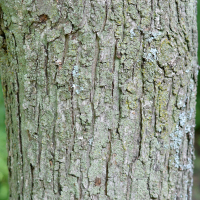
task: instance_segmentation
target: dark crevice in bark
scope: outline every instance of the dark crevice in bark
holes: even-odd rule
[[[34,168],[32,164],[30,163],[31,177],[31,193],[30,191],[31,200],[33,200],[33,195],[34,181]]]
[[[139,144],[139,148],[138,159],[141,155],[142,141],[142,139],[144,132],[142,135],[143,121],[143,97],[145,92],[144,89],[144,76],[143,72],[145,60],[143,57],[143,54],[142,56],[141,67],[142,83],[142,92],[141,96],[139,100],[140,114],[139,112],[140,118],[140,135]],[[143,43],[142,52],[144,53],[145,46]],[[141,31],[141,37],[143,37],[143,40],[141,41],[144,41],[144,35]],[[142,46],[142,43],[141,44]]]
[[[168,160],[166,159],[168,161],[167,164],[166,168],[167,168],[168,179],[168,183],[170,183],[170,159],[168,157]],[[170,187],[169,189],[168,187],[168,195],[169,193]],[[170,154],[169,152],[169,156],[170,158]]]
[[[1,47],[0,48],[2,48],[3,49],[5,53],[7,53],[7,49],[6,38],[5,34],[0,28],[0,35],[3,39],[3,43]]]
[[[150,177],[148,177],[147,182],[147,189],[149,193],[149,197],[151,197],[150,186]],[[154,199],[153,197],[152,199]],[[150,168],[151,170],[151,167]]]
[[[39,133],[40,119],[39,121],[40,117],[40,102],[38,106],[38,111],[37,124],[37,136]]]
[[[8,155],[7,162],[8,169],[9,175],[9,177],[12,177],[12,172],[11,163],[11,159],[12,159],[11,155]],[[7,133],[10,132],[8,129]],[[8,146],[9,146],[9,145],[8,144]],[[9,151],[8,150],[8,152],[9,152]]]
[[[42,195],[42,199],[44,199],[45,195],[45,190],[46,188],[43,180],[41,180],[43,192]]]
[[[187,146],[187,157],[189,157],[191,153],[191,147],[190,149],[191,145],[190,144],[192,143],[192,139],[189,131],[187,134],[186,132]]]
[[[108,4],[107,0],[105,2],[105,11],[106,15],[104,21],[101,31],[103,31],[105,28],[108,16]]]
[[[92,66],[92,84],[91,88],[92,86],[91,93],[91,100],[90,98],[91,104],[93,104],[94,98],[95,87],[96,77],[96,70],[99,57],[100,48],[99,45],[99,38],[97,34],[96,33],[95,46],[95,53],[94,60]]]
[[[99,56],[100,49],[99,44],[99,39],[97,34],[96,33],[95,48],[95,53],[94,60],[92,66],[92,84],[91,88],[92,87],[90,95],[90,99],[92,110],[92,135],[94,135],[94,128],[95,120],[96,114],[95,116],[94,101],[94,96],[96,84],[96,73],[97,67]]]
[[[154,27],[153,28],[154,23],[154,8],[153,3],[154,5],[154,0],[151,0],[151,31]]]
[[[153,103],[152,114],[152,124],[154,127],[154,132],[156,135],[156,122],[157,118],[156,113],[156,85],[155,81],[153,81],[154,91]]]
[[[1,6],[0,9],[0,35],[3,39],[3,42],[0,47],[1,48],[3,49],[6,54],[7,52],[7,48],[6,37],[5,33],[3,29],[5,29],[3,21],[3,12]]]
[[[57,178],[58,185],[58,189],[57,187],[58,191],[58,194],[61,195],[62,191],[63,190],[62,185],[60,181],[60,175],[61,177],[60,172],[60,164],[59,162],[58,173],[58,180]]]
[[[99,42],[100,38],[98,36],[96,32],[95,37],[95,52],[94,59],[92,65],[92,70],[91,74],[92,76],[91,85],[90,100],[92,112],[92,117],[91,132],[91,136],[90,141],[94,141],[93,140],[94,134],[94,130],[95,120],[96,116],[94,106],[94,96],[96,84],[96,72],[99,58],[100,48]],[[90,155],[90,153],[92,149],[92,142],[90,143],[88,150],[88,158]],[[87,175],[89,172],[89,170],[91,163],[89,158],[88,161],[89,159],[88,166]],[[88,183],[87,190],[88,190],[90,182],[88,177]]]
[[[123,2],[123,11],[122,15],[123,13],[123,18],[122,31],[122,41],[124,41],[125,31],[125,17],[126,19],[125,14],[125,0],[123,0],[122,4]]]
[[[179,7],[178,2],[179,1],[175,0],[175,5],[177,13],[178,24],[179,23],[180,25],[180,21],[179,16],[180,18],[179,13]]]
[[[142,142],[142,133],[143,119],[142,114],[143,116],[142,107],[142,103],[144,92],[144,76],[142,71],[143,69],[145,60],[144,60],[143,56],[145,48],[144,41],[144,33],[141,27],[142,21],[141,23],[142,17],[142,16],[137,4],[136,3],[136,7],[138,14],[139,12],[140,18],[140,26],[139,24],[138,28],[140,32],[140,50],[142,54],[141,57],[142,61],[141,59],[141,68],[142,84],[142,93],[138,100],[139,108],[140,111],[139,112],[140,119],[139,122],[139,132],[138,147],[139,145],[138,152],[138,158],[137,156],[136,160],[140,158],[141,154]]]
[[[13,33],[12,34],[14,40],[15,46],[17,49],[17,44],[16,39]],[[15,51],[15,56],[17,63],[17,65],[19,65],[17,53]],[[18,70],[19,70],[19,69],[18,68]]]
[[[142,109],[143,111],[142,106],[142,101],[143,100],[139,99],[139,103],[140,111],[139,116],[140,114],[140,127],[139,134],[140,132],[139,137],[140,135],[139,139],[138,143],[139,141],[139,145],[138,158],[140,158],[142,145],[142,127],[143,123],[141,122],[143,122],[142,115]]]
[[[115,77],[116,79],[115,74],[115,62],[117,58],[116,56],[117,48],[117,43],[116,41],[115,45],[113,60],[113,66],[112,71],[113,75],[112,86],[112,99],[113,97],[114,93],[114,89],[115,85],[114,87]],[[113,101],[114,103],[114,98]]]
[[[66,152],[65,161],[65,169],[66,175],[68,173],[69,159],[68,146],[65,151]]]
[[[22,183],[21,194],[23,194],[24,181],[23,172],[24,172],[23,165],[24,162],[23,157],[23,152],[22,141],[22,137],[21,122],[21,117],[20,102],[20,89],[18,77],[18,75],[16,72],[16,76],[17,92],[17,102],[18,118],[19,123],[18,125],[19,129],[18,134],[19,132],[19,140],[20,152],[21,156],[20,154],[21,161],[22,173]]]
[[[48,73],[48,58],[49,60],[48,55],[48,42],[45,47],[44,45],[45,54],[44,67],[45,71],[46,83],[46,93],[48,96],[49,92],[49,88]]]
[[[58,182],[58,192],[60,196],[62,191],[62,187],[59,180]]]

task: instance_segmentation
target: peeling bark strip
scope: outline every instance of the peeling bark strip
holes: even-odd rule
[[[0,63],[6,110],[7,139],[9,176],[10,186],[10,200],[18,200],[60,199],[67,200],[94,200],[191,199],[194,151],[193,145],[194,141],[195,112],[197,69],[197,39],[196,16],[196,1],[192,0],[183,1],[179,0],[92,0],[60,0],[56,1],[28,0],[19,1],[13,0],[0,1],[0,16]]]

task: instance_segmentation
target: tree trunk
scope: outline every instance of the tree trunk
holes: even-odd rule
[[[36,200],[43,199],[84,200],[104,200],[191,199],[194,152],[194,136],[196,93],[197,73],[197,38],[196,15],[196,0],[139,0],[45,0],[0,0],[1,20],[0,45],[2,82],[6,109],[7,140],[10,195],[10,200]]]

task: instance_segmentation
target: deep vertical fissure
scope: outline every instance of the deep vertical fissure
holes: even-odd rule
[[[46,93],[48,96],[49,92],[49,87],[48,72],[48,42],[45,47],[44,45],[45,54],[44,67],[45,71],[46,83]]]
[[[99,56],[99,39],[97,33],[95,36],[95,53],[94,60],[92,66],[92,72],[91,70],[92,76],[92,80],[91,84],[92,82],[91,88],[92,86],[91,90],[90,99],[92,111],[92,135],[94,134],[94,130],[95,118],[94,100],[95,86],[96,86],[95,81],[96,83],[96,70],[98,62]]]
[[[180,23],[179,14],[179,7],[178,2],[179,1],[175,0],[175,4],[177,13],[177,17],[178,23]]]
[[[33,200],[33,195],[34,181],[34,168],[32,164],[30,164],[31,176],[31,192],[30,197],[31,195],[31,200]]]
[[[108,4],[107,0],[105,2],[105,17],[103,25],[101,30],[102,32],[105,28],[107,20],[108,14]]]

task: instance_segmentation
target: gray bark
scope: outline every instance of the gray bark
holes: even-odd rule
[[[191,199],[194,151],[194,137],[195,115],[197,72],[197,45],[196,4],[195,0],[78,0],[0,0],[1,13],[0,52],[2,81],[6,110],[7,141],[10,194],[10,200],[22,199],[26,200],[53,199],[78,200],[112,200],[171,199]]]

